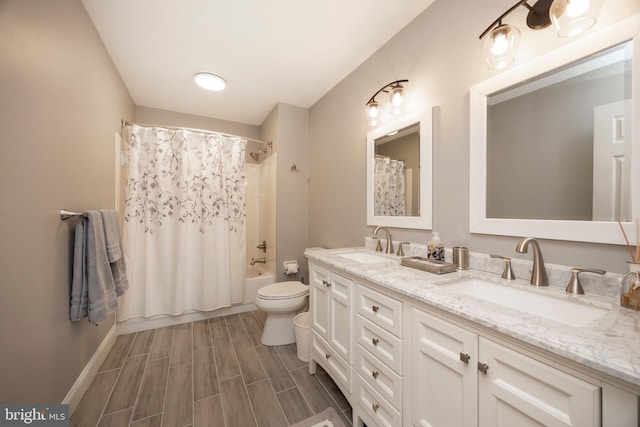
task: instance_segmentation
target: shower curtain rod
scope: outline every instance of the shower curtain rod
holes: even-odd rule
[[[246,140],[266,145],[270,148],[272,148],[272,141],[267,142],[260,140],[237,135],[214,131],[208,130],[191,128],[171,126],[144,124],[138,123],[139,126],[152,127],[161,127],[169,129],[178,130],[183,129],[191,131],[198,132],[214,134],[220,134],[229,137],[237,137],[246,139]],[[121,126],[124,127],[134,124],[124,119],[121,119]]]

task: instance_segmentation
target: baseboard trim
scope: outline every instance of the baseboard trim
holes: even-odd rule
[[[69,414],[72,415],[93,380],[104,360],[116,341],[117,335],[117,325],[114,323],[83,370],[74,383],[65,398],[63,399],[62,404],[69,404]]]
[[[169,315],[163,316],[159,316],[152,318],[135,318],[117,322],[117,335],[129,334],[146,330],[178,325],[184,323],[202,320],[250,311],[256,310],[257,307],[252,303],[241,304],[206,312],[194,312],[175,316]]]

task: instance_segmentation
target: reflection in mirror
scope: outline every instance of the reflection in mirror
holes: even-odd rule
[[[631,110],[631,43],[625,43],[576,62],[531,81],[491,95],[487,100],[487,218],[593,221],[630,221],[630,180],[629,169],[631,150],[630,136]]]
[[[430,229],[432,218],[432,164],[431,115],[414,113],[403,117],[367,133],[367,224],[406,228]]]
[[[419,161],[419,143],[420,139],[419,124],[414,124],[408,127],[394,131],[375,140],[374,175],[374,216],[419,216],[420,185],[418,177],[420,168]]]
[[[640,171],[640,124],[640,120],[634,120],[640,110],[640,68],[637,61],[640,56],[640,15],[636,15],[577,40],[470,88],[470,200],[469,222],[470,232],[511,236],[529,236],[562,240],[619,244],[625,244],[618,220],[628,236],[636,236],[632,221],[640,216]]]

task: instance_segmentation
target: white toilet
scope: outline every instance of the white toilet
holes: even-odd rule
[[[290,344],[295,342],[295,332],[293,320],[298,311],[306,307],[308,302],[309,288],[301,282],[295,281],[286,281],[276,283],[262,287],[258,290],[255,302],[256,306],[267,314],[267,316],[261,339],[262,344],[269,346],[273,346]]]

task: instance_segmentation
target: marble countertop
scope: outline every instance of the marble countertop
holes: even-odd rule
[[[472,322],[596,370],[631,384],[636,388],[640,387],[640,313],[620,307],[617,298],[587,293],[586,295],[570,295],[564,292],[564,288],[556,286],[537,288],[520,279],[509,281],[501,279],[499,275],[473,269],[438,275],[407,267],[401,266],[399,257],[388,256],[388,261],[366,264],[340,256],[345,253],[366,250],[363,248],[306,250],[305,255],[309,260],[320,262],[408,297],[425,303]],[[605,308],[607,313],[582,327],[574,327],[481,299],[466,295],[448,284],[468,277],[478,278],[506,286],[519,288],[526,292],[535,292]]]

